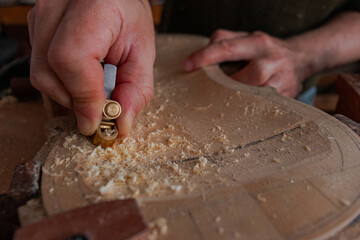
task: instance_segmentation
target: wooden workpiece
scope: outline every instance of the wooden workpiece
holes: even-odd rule
[[[44,164],[41,187],[42,198],[46,212],[50,216],[77,208],[105,201],[132,197],[136,198],[143,215],[148,224],[165,219],[166,231],[156,233],[158,239],[325,239],[335,234],[351,222],[360,212],[360,138],[341,122],[323,112],[295,100],[279,96],[274,89],[250,87],[234,81],[225,75],[218,66],[211,66],[192,73],[183,73],[182,62],[192,52],[207,44],[207,39],[193,36],[167,35],[157,37],[157,58],[155,66],[155,91],[153,101],[139,115],[127,140],[116,143],[114,149],[103,150],[91,144],[91,139],[82,136],[77,132],[74,120],[60,120],[54,123],[50,141],[36,157]]]

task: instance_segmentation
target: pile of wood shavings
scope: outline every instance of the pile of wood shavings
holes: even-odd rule
[[[175,94],[167,94],[160,91],[167,86],[157,86],[152,104],[139,115],[130,135],[122,142],[116,142],[112,148],[103,149],[99,147],[94,148],[90,142],[77,133],[67,137],[63,145],[71,159],[66,158],[63,165],[75,164],[75,170],[78,174],[79,180],[94,192],[98,193],[96,201],[109,200],[113,199],[159,197],[193,193],[197,193],[205,186],[211,188],[217,183],[224,184],[233,176],[232,166],[225,171],[222,169],[229,164],[240,162],[239,158],[253,158],[258,156],[244,150],[239,150],[238,157],[231,162],[219,163],[222,158],[212,158],[224,153],[231,154],[248,135],[250,138],[249,143],[253,134],[247,129],[252,129],[251,122],[246,120],[246,115],[250,115],[251,120],[264,110],[253,103],[244,104],[241,122],[227,114],[219,113],[222,117],[218,119],[216,105],[203,103],[195,106],[191,104],[184,103],[183,108],[187,118],[201,119],[190,126],[183,121],[185,117],[175,113],[176,105]],[[265,114],[271,114],[270,120],[277,122],[279,116],[283,116],[284,110],[276,106],[271,108],[266,108]],[[232,104],[241,93],[237,92],[235,96],[230,96],[223,104]],[[292,141],[291,135],[284,134],[281,139],[284,144]],[[51,165],[50,170],[44,169],[46,174],[53,174]],[[229,127],[229,119],[233,119],[234,125]],[[204,131],[209,132],[212,136],[203,135]],[[64,179],[65,185],[70,183]],[[232,129],[238,129],[235,133]],[[265,160],[259,158],[260,162]],[[208,126],[204,126],[205,121]]]
[[[199,177],[208,174],[207,169],[214,168],[215,164],[208,164],[208,160],[202,156],[195,160],[193,166],[183,166],[181,161],[195,155],[202,154],[204,150],[199,150],[185,137],[174,134],[174,126],[169,126],[163,129],[152,131],[148,134],[146,138],[138,137],[128,137],[121,143],[114,144],[113,148],[102,149],[100,146],[92,150],[87,146],[83,146],[79,147],[71,143],[76,139],[76,134],[66,140],[63,146],[70,149],[74,149],[82,152],[87,158],[79,158],[75,160],[77,165],[75,169],[81,176],[86,185],[96,187],[101,196],[99,200],[110,199],[122,199],[132,197],[146,197],[167,195],[170,193],[175,194],[193,192],[196,187],[191,180],[195,177]],[[164,152],[171,152],[171,158],[165,155]],[[153,138],[156,134],[157,138]]]

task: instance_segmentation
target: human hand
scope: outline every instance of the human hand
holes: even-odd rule
[[[301,90],[301,83],[309,74],[307,63],[307,55],[300,51],[295,44],[291,44],[285,41],[270,36],[261,32],[247,33],[249,32],[235,32],[224,30],[216,30],[212,36],[209,45],[197,51],[187,58],[184,64],[185,71],[192,71],[201,67],[225,61],[231,61],[246,60],[250,63],[243,69],[232,75],[231,78],[246,84],[256,86],[270,86],[276,88],[280,94],[290,97],[296,97]]]
[[[154,33],[151,12],[147,0],[105,0],[101,1],[93,0],[37,0],[35,7],[28,14],[29,31],[32,48],[30,79],[34,87],[43,92],[60,104],[75,111],[80,132],[86,135],[93,134],[101,121],[103,104],[105,103],[104,80],[104,73],[99,60],[103,60],[118,67],[116,85],[112,98],[120,103],[123,111],[117,122],[120,137],[125,137],[128,133],[132,123],[137,114],[151,100],[153,92],[153,65],[155,57]]]

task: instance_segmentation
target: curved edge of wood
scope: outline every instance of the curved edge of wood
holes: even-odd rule
[[[274,102],[279,104],[284,105],[283,99],[288,107],[289,106],[294,107],[294,110],[300,113],[304,114],[308,114],[307,117],[311,120],[315,115],[318,119],[317,124],[321,124],[320,121],[324,120],[325,125],[331,123],[339,121],[333,117],[329,118],[329,115],[313,107],[307,105],[296,100],[284,97],[278,94],[275,89],[271,88],[266,88],[252,87],[246,86],[233,80],[229,77],[220,69],[218,65],[202,68],[204,72],[219,83],[228,87],[239,89],[239,91],[246,88],[247,93],[254,95],[262,95],[258,97],[266,99],[273,98]],[[322,228],[310,235],[306,236],[306,240],[308,237],[315,238],[324,239],[334,235],[349,224],[360,212],[360,202],[355,202],[355,206],[359,208],[359,209],[356,213],[348,211],[344,214],[340,215],[339,220],[331,222],[327,227]],[[305,105],[312,110],[310,111],[301,111],[301,108]],[[204,39],[200,41],[208,40],[207,38],[195,36],[195,38]],[[346,128],[345,130],[352,133],[354,137],[355,135],[350,129]],[[341,125],[345,126],[342,122]],[[328,230],[332,227],[330,231]]]

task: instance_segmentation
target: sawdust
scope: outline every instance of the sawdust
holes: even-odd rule
[[[62,143],[63,151],[55,154],[53,162],[44,168],[43,172],[53,177],[60,177],[62,186],[70,186],[77,182],[82,188],[86,189],[86,198],[93,202],[100,202],[110,200],[132,198],[138,199],[139,203],[157,199],[162,199],[183,196],[198,195],[206,199],[206,193],[217,189],[239,184],[244,176],[254,175],[254,170],[273,166],[271,159],[281,159],[273,172],[296,160],[292,158],[286,159],[289,152],[300,155],[311,154],[301,149],[307,140],[306,136],[299,137],[299,131],[289,131],[298,125],[291,126],[299,121],[301,117],[285,111],[285,109],[264,104],[260,101],[244,102],[242,106],[236,103],[240,98],[245,99],[240,92],[230,94],[226,102],[209,102],[209,99],[197,101],[195,106],[186,102],[181,94],[171,94],[180,92],[180,88],[171,86],[171,80],[168,87],[157,85],[152,103],[138,116],[128,137],[122,141],[118,141],[110,148],[95,147],[90,141],[75,131],[68,135]],[[315,135],[317,127],[310,123],[301,130]],[[279,131],[270,127],[280,124],[287,127]],[[317,148],[320,152],[324,146],[319,141]],[[260,194],[257,199],[261,202],[267,202]],[[231,110],[223,111],[228,101]],[[193,96],[192,87],[187,92]],[[167,87],[172,91],[162,92]],[[224,229],[220,228],[219,233],[223,233]],[[75,175],[66,173],[75,171]],[[296,137],[298,142],[291,141]],[[63,172],[55,171],[61,168]]]
[[[149,240],[154,240],[158,239],[159,236],[165,236],[168,232],[168,226],[166,218],[162,217],[161,217],[150,223],[148,223],[150,232],[149,235]]]
[[[20,222],[22,227],[26,227],[27,226],[38,222],[46,218],[48,216],[47,215],[43,207],[43,203],[41,199],[42,198],[34,198],[28,201],[27,201],[25,205],[20,206],[17,211],[18,214],[18,218]]]
[[[290,152],[296,154],[304,153],[303,147],[295,148],[299,144],[292,141],[297,132],[283,134],[273,140],[277,144],[270,145],[266,148],[257,146],[249,148],[239,147],[229,140],[228,133],[220,123],[216,124],[210,140],[201,145],[195,141],[175,120],[171,122],[163,121],[164,116],[166,107],[158,107],[153,111],[144,112],[145,120],[136,122],[132,133],[123,141],[116,142],[112,148],[103,149],[99,146],[94,148],[90,141],[83,141],[83,137],[76,132],[66,137],[62,145],[68,151],[69,157],[55,156],[52,164],[47,168],[43,168],[43,172],[54,177],[63,177],[62,185],[69,186],[80,180],[89,188],[98,193],[95,202],[107,200],[131,198],[144,199],[193,194],[201,194],[214,187],[223,185],[227,186],[240,180],[238,176],[239,171],[251,175],[251,171],[247,170],[247,165],[256,165],[262,168],[268,166],[267,162],[274,162],[278,164],[286,163],[285,157]],[[53,171],[58,167],[74,168],[79,178],[71,176],[63,176],[63,172]],[[230,160],[223,162],[221,155],[226,154]],[[263,198],[258,198],[259,201],[265,202]],[[309,131],[314,127],[309,125]],[[280,141],[285,137],[287,141]],[[279,168],[285,169],[284,165]]]
[[[222,220],[221,216],[216,216],[218,217],[215,217],[214,221],[216,222],[214,223],[218,223]]]
[[[197,159],[194,168],[182,168],[180,163],[176,162],[177,159],[185,159],[189,158],[189,154],[203,152],[195,148],[193,144],[184,137],[175,135],[172,131],[173,127],[150,132],[147,138],[136,139],[129,137],[121,143],[116,145],[112,148],[103,149],[100,147],[95,148],[88,157],[78,161],[76,171],[81,175],[84,182],[89,185],[95,185],[100,186],[99,191],[104,199],[121,199],[130,197],[151,196],[165,195],[169,193],[192,192],[195,187],[190,184],[193,173],[199,175],[208,174],[204,169],[212,167],[207,165],[208,161],[203,155]],[[162,152],[173,151],[178,148],[179,155],[173,157],[169,160],[167,156],[161,155]],[[74,147],[68,143],[66,145]]]
[[[7,88],[0,91],[0,107],[7,105],[13,104],[18,102],[18,100],[14,95],[13,97],[11,88]]]
[[[273,158],[273,162],[278,163],[280,163],[280,159],[278,158]]]
[[[236,239],[240,239],[241,238],[241,234],[239,232],[235,231],[233,234],[233,237]]]
[[[318,156],[328,151],[330,147],[326,134],[296,111],[292,111],[290,102],[285,101],[280,107],[266,98],[258,98],[252,94],[224,87],[197,72],[185,76],[180,70],[171,71],[173,63],[166,61],[161,69],[155,68],[155,85],[154,99],[137,118],[129,137],[123,143],[117,142],[112,149],[94,148],[88,139],[68,138],[64,144],[66,156],[77,156],[73,161],[79,181],[80,188],[87,201],[92,202],[136,197],[140,205],[153,202],[168,204],[167,200],[171,199],[180,200],[177,207],[181,208],[181,198],[190,199],[199,197],[204,206],[210,201],[218,190],[230,186],[241,186],[244,182],[256,181],[266,173],[270,175],[300,167],[304,164],[320,159]],[[160,207],[152,209],[154,205],[150,204],[146,209],[145,218],[150,221],[165,214],[169,221],[170,230],[176,227],[170,212]],[[239,233],[235,232],[226,224],[226,238],[233,233],[235,238],[241,237]],[[310,145],[315,151],[304,151],[303,145]],[[282,161],[276,164],[271,161],[276,158]],[[202,156],[206,159],[206,164],[200,162]]]
[[[263,196],[260,194],[257,195],[257,200],[263,203],[266,203],[267,201],[267,199]]]
[[[225,231],[226,230],[222,227],[218,227],[217,229],[220,234],[223,234]]]
[[[110,137],[111,136],[115,133],[115,129],[106,129],[102,132],[107,136]]]
[[[0,107],[11,104],[17,103],[18,101],[19,100],[15,97],[11,95],[7,96],[6,96],[0,99]]]
[[[116,142],[112,148],[103,149],[99,147],[94,148],[89,142],[76,143],[80,140],[77,133],[68,136],[63,143],[63,147],[74,152],[73,156],[77,156],[76,159],[55,159],[54,165],[66,165],[73,161],[76,165],[75,170],[86,185],[99,193],[98,201],[113,199],[155,197],[196,193],[203,185],[226,183],[226,172],[221,171],[222,167],[209,160],[208,156],[219,155],[225,153],[230,154],[234,152],[236,147],[229,138],[222,122],[215,122],[211,138],[202,144],[194,140],[194,135],[185,130],[181,119],[174,117],[173,108],[169,106],[174,100],[172,96],[164,96],[159,94],[159,90],[155,93],[154,100],[159,103],[143,111],[141,120],[137,121],[130,135],[123,142]],[[211,103],[203,107],[187,107],[198,113],[203,114],[210,111],[215,105]],[[64,177],[63,184],[70,185],[71,181]],[[250,153],[244,153],[244,157],[249,157]],[[82,153],[84,157],[79,157],[78,152]],[[255,105],[251,104],[251,109],[255,109]],[[190,164],[184,164],[191,158]]]
[[[305,146],[302,148],[306,151],[311,151],[311,148],[309,146]]]
[[[339,200],[342,205],[345,206],[350,206],[351,202],[349,200],[345,199],[341,199]]]

